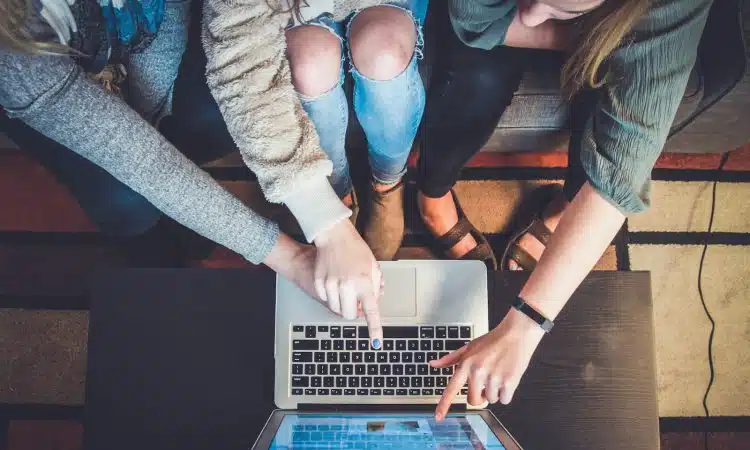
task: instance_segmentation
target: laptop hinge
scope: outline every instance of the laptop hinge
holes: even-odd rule
[[[432,404],[310,404],[300,403],[297,408],[299,411],[308,412],[372,412],[395,411],[420,412],[434,412],[436,405]],[[467,409],[465,404],[453,404],[450,409],[451,412],[465,412]]]

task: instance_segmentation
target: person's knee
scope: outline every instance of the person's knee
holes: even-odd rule
[[[89,201],[85,208],[87,214],[97,226],[101,232],[112,237],[125,238],[136,236],[144,233],[156,225],[162,217],[162,213],[142,196],[126,187],[104,190],[94,202]]]
[[[301,94],[307,97],[314,97],[330,91],[338,82],[340,77],[341,57],[341,44],[339,38],[329,31],[321,27],[307,25],[294,28],[286,32],[287,49],[292,75],[292,80],[296,90]]]
[[[404,71],[412,59],[417,39],[417,30],[411,17],[405,11],[389,6],[375,6],[367,9],[358,14],[352,22],[350,32],[350,43],[352,62],[357,71],[367,78],[378,80],[388,80],[394,78]]]

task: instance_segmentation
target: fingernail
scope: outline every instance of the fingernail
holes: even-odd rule
[[[441,413],[436,413],[435,417],[437,421],[441,421],[443,417]]]
[[[381,340],[378,338],[376,338],[372,340],[372,347],[377,350],[381,348]]]

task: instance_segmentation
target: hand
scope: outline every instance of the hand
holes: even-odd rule
[[[469,386],[468,403],[472,405],[482,405],[485,401],[492,403],[500,402],[506,405],[510,402],[536,348],[545,333],[534,321],[512,308],[497,328],[438,360],[429,362],[431,366],[438,368],[456,366],[455,371],[437,406],[435,415],[437,420],[442,420],[446,415],[453,399],[467,382]]]
[[[382,285],[382,275],[378,264],[370,250],[361,238],[349,220],[342,220],[324,233],[315,238],[317,250],[314,275],[315,292],[329,307],[332,311],[350,320],[357,318],[360,307],[366,319],[373,348],[379,349],[382,344],[383,334],[378,304]]]

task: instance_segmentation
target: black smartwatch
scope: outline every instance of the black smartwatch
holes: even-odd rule
[[[531,306],[526,303],[521,297],[517,297],[515,301],[512,306],[517,310],[524,314],[538,324],[542,329],[545,333],[549,333],[554,326],[554,322],[548,319]]]

